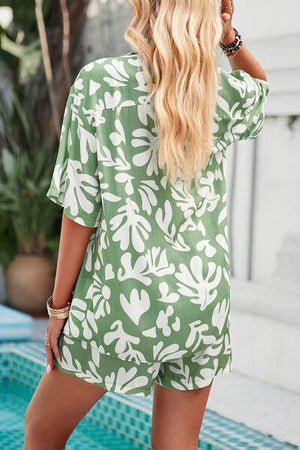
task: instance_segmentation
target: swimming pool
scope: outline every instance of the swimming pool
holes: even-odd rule
[[[132,397],[116,393],[108,392],[88,413],[77,427],[68,441],[66,450],[120,450],[151,449],[151,429],[152,395],[148,397]],[[18,343],[10,342],[0,344],[0,402],[1,406],[0,415],[0,448],[7,450],[22,450],[24,441],[24,413],[45,366],[45,358],[43,341],[30,341]],[[204,450],[227,449],[294,449],[297,447],[276,440],[271,436],[260,433],[240,423],[234,422],[210,410],[206,410],[199,441],[199,449]]]

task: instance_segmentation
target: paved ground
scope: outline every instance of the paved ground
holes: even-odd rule
[[[279,440],[283,440],[300,447],[300,396],[245,376],[240,375],[233,372],[228,374],[214,378],[215,385],[211,392],[208,403],[208,408],[219,413],[223,416],[242,423],[264,433],[269,434]]]
[[[223,416],[251,427],[266,434],[270,434],[277,439],[289,442],[300,447],[300,396],[233,372],[215,378],[213,387],[208,402],[208,408],[215,411]],[[43,338],[46,328],[47,318],[43,319],[35,319],[34,338]]]

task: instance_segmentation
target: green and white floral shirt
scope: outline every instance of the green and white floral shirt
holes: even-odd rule
[[[69,317],[62,332],[69,337],[88,340],[96,344],[100,352],[139,363],[171,360],[192,355],[215,344],[216,354],[231,354],[229,329],[230,321],[230,270],[227,221],[225,166],[228,146],[235,141],[257,137],[264,124],[266,99],[269,89],[268,82],[252,77],[243,70],[226,71],[219,67],[220,82],[214,126],[214,147],[207,165],[199,179],[201,187],[199,192],[194,183],[187,193],[182,182],[171,185],[157,161],[158,138],[154,118],[153,103],[146,104],[147,87],[139,54],[134,52],[116,57],[101,58],[86,65],[80,70],[70,90],[65,110],[58,153],[51,183],[47,196],[53,201],[62,206],[66,215],[80,225],[94,228],[75,287]]]

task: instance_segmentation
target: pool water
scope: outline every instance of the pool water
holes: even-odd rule
[[[107,450],[151,450],[151,421],[153,396],[141,397],[128,396],[118,393],[108,392],[100,401],[95,404],[77,426],[67,442],[66,450]],[[24,417],[25,411],[44,370],[46,362],[43,341],[29,341],[18,343],[9,342],[0,344],[0,450],[22,450],[24,443]],[[207,409],[205,413],[199,439],[199,449],[204,450],[265,449],[284,450],[297,448],[286,442],[278,441],[271,436],[257,431],[241,423],[235,422]]]
[[[0,398],[1,410],[0,433],[0,449],[13,450],[22,449],[24,445],[24,416],[26,408],[33,394],[33,389],[27,387],[22,384],[12,380],[5,379],[0,382]],[[123,436],[121,436],[87,416],[85,416],[78,425],[70,437],[66,446],[66,450],[93,450],[97,449],[102,450],[121,449],[128,450],[141,448],[135,444],[135,443]]]

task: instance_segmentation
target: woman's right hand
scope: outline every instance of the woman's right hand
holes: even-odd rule
[[[221,16],[223,23],[224,27],[224,31],[223,36],[221,40],[222,43],[226,45],[232,43],[235,39],[235,33],[233,29],[232,23],[232,19],[234,11],[234,5],[233,0],[222,0],[221,12]]]
[[[46,352],[47,366],[47,374],[54,368],[54,353],[60,362],[61,360],[61,356],[59,352],[58,345],[58,340],[64,326],[66,322],[67,318],[62,319],[58,319],[50,317],[48,321],[47,329],[45,337],[46,341],[52,345],[45,345]]]

